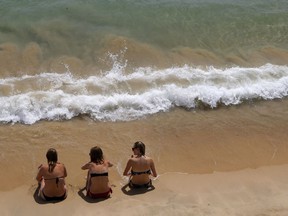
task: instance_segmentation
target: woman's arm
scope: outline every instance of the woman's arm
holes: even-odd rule
[[[67,177],[67,171],[65,165],[63,163],[64,171],[64,177]]]
[[[109,161],[107,161],[108,167],[112,167],[114,165]]]
[[[38,172],[36,178],[37,181],[40,182],[41,182],[43,175],[43,165],[41,164],[38,168]]]
[[[150,167],[152,171],[153,177],[157,177],[157,173],[155,167],[154,162],[151,158],[151,162]]]
[[[90,163],[91,162],[87,163],[80,168],[83,170],[89,169],[91,165]]]
[[[126,167],[123,173],[124,176],[128,176],[131,174],[129,173],[128,173],[132,166],[132,161],[130,158],[127,163]]]

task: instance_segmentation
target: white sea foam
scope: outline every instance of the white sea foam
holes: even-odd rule
[[[244,68],[236,67],[224,69],[209,68],[203,69],[184,66],[184,67],[155,70],[151,68],[139,68],[131,73],[125,73],[123,67],[114,67],[111,71],[98,75],[83,78],[77,78],[68,72],[63,74],[53,73],[44,73],[32,76],[28,75],[20,77],[10,77],[0,80],[0,122],[21,122],[27,124],[32,124],[43,119],[52,120],[69,119],[82,114],[88,115],[95,120],[104,121],[129,121],[160,112],[165,112],[174,107],[183,107],[189,109],[198,107],[200,103],[214,108],[221,104],[226,106],[239,104],[246,100],[260,99],[267,100],[286,97],[288,93],[288,67],[268,64],[258,68]]]

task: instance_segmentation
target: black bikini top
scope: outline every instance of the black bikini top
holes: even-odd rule
[[[131,171],[131,175],[137,175],[146,174],[150,175],[151,174],[151,170],[150,169],[146,171],[136,172],[132,170]]]
[[[90,173],[90,177],[94,177],[103,176],[108,176],[108,172],[104,172],[106,173]]]
[[[64,179],[65,177],[63,175],[62,177],[58,177],[46,179],[44,177],[44,180],[54,180],[55,178],[56,182],[58,188],[59,179],[62,178]]]

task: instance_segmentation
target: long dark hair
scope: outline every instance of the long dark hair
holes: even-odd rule
[[[102,164],[104,161],[103,152],[101,148],[97,146],[93,147],[90,150],[90,158],[91,162],[93,162],[97,164]]]
[[[53,148],[51,148],[47,151],[46,156],[48,163],[49,168],[48,169],[49,172],[53,172],[53,170],[57,163],[58,159],[57,151]]]
[[[145,144],[143,142],[139,141],[138,141],[134,143],[133,148],[138,148],[142,157],[143,156],[145,155]]]

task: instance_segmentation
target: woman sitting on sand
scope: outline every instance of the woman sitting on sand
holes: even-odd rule
[[[133,154],[129,160],[128,161],[125,169],[123,173],[123,175],[128,176],[130,177],[129,184],[130,188],[139,188],[144,187],[148,188],[152,186],[152,181],[151,183],[150,175],[157,177],[157,175],[154,163],[152,159],[146,156],[145,155],[145,144],[139,141],[135,142],[133,148],[132,147]]]
[[[46,156],[48,163],[47,165],[40,165],[38,169],[38,173],[36,177],[36,179],[39,183],[40,184],[39,195],[43,200],[50,201],[59,201],[64,200],[67,196],[67,190],[65,182],[65,177],[67,176],[67,172],[65,167],[64,164],[58,162],[58,158],[56,149],[51,148],[47,151]]]
[[[113,166],[110,162],[104,159],[103,154],[101,148],[96,146],[96,147],[91,148],[90,153],[90,162],[82,166],[83,171],[84,170],[88,169],[87,179],[86,186],[87,196],[91,197],[92,198],[108,198],[112,192],[112,190],[109,184],[108,173],[108,168]]]

